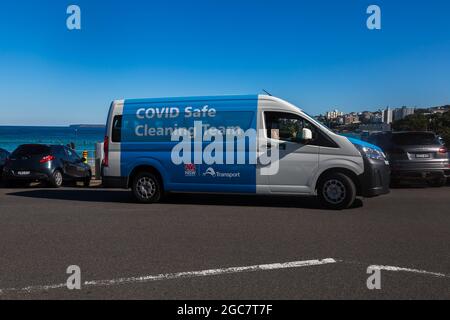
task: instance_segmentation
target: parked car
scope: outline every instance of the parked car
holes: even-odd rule
[[[2,178],[2,174],[4,165],[9,155],[9,152],[5,150],[0,148],[0,181]]]
[[[131,189],[137,201],[145,203],[158,202],[164,192],[242,193],[247,194],[284,195],[316,195],[324,206],[333,209],[345,209],[353,204],[356,196],[373,197],[389,193],[390,168],[380,148],[360,140],[347,138],[334,133],[295,106],[279,98],[263,95],[172,98],[114,101],[110,109],[107,124],[107,135],[104,142],[104,156],[102,175],[104,186]],[[174,160],[174,154],[180,145],[172,139],[175,128],[184,128],[186,132],[201,132],[203,127],[212,128],[215,134],[229,132],[232,139],[225,150],[215,152],[216,161],[203,160],[211,146],[207,142],[194,144],[201,149],[194,152],[183,150],[183,159]],[[267,170],[267,163],[263,163],[268,152],[257,152],[257,146],[262,150],[271,150],[270,154],[278,154],[280,159],[273,162],[277,170]],[[233,134],[237,130],[249,134],[249,139],[238,138],[236,149]],[[194,134],[202,139],[203,133]],[[241,159],[236,165],[235,158]],[[189,139],[194,136],[188,133]]]
[[[393,183],[407,182],[412,179],[416,180],[418,179],[427,181],[430,185],[435,187],[444,186],[450,175],[449,156],[449,152],[442,142],[442,140],[432,132],[394,132],[390,133],[380,133],[369,136],[369,142],[379,146],[385,151],[390,162]]]
[[[92,174],[90,166],[85,163],[85,159],[79,157],[75,151],[65,146],[53,145],[28,144],[19,146],[10,156],[5,165],[3,171],[5,182],[9,184],[16,182],[25,182],[27,183],[37,181],[42,182],[46,182],[52,187],[58,188],[66,181],[83,181],[85,186],[89,186]]]

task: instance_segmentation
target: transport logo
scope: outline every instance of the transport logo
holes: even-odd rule
[[[215,170],[211,167],[209,167],[203,174],[204,177],[209,176],[215,178],[227,178],[231,179],[236,178],[240,178],[241,176],[240,172],[220,172]]]
[[[216,176],[216,173],[214,169],[210,167],[210,169],[209,167],[203,175],[205,176],[209,176],[214,177]]]
[[[184,166],[185,172],[185,176],[188,177],[195,177],[196,175],[196,165],[194,164],[185,164]]]

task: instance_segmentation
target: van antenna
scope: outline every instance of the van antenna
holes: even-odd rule
[[[271,96],[273,95],[264,89],[262,89],[263,92],[270,96]]]

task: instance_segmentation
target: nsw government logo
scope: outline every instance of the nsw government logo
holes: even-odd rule
[[[184,165],[185,175],[187,177],[195,177],[196,175],[196,165],[194,164],[186,164]]]

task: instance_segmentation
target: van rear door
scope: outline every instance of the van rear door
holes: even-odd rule
[[[121,149],[122,123],[124,100],[119,100],[112,103],[108,117],[106,132],[107,146],[108,152],[104,156],[108,158],[108,165],[103,167],[103,175],[107,177],[121,177]]]

